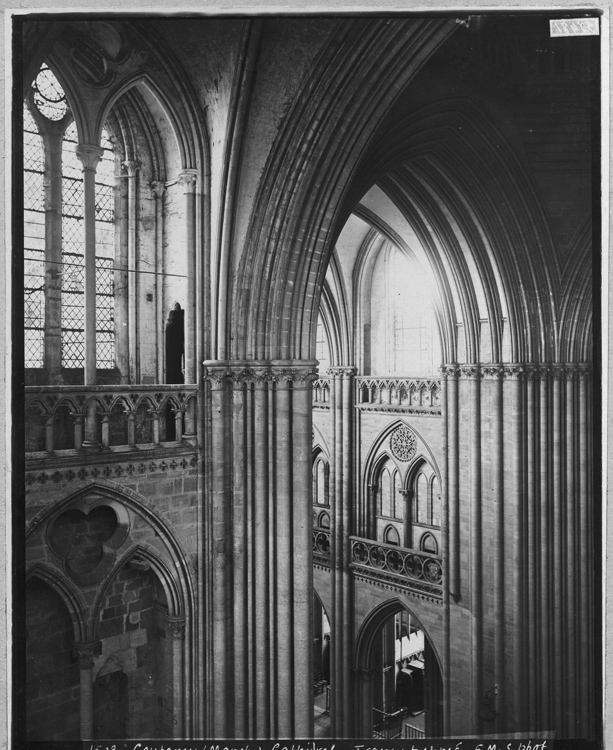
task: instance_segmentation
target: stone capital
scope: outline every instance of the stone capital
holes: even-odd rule
[[[221,364],[217,365],[205,365],[204,372],[204,378],[209,381],[210,385],[219,388],[223,387],[230,377],[234,376],[236,374],[225,364]]]
[[[487,379],[498,379],[503,377],[504,373],[504,369],[503,365],[497,364],[484,365],[482,369],[483,377]]]
[[[84,144],[76,146],[76,153],[82,164],[83,171],[91,171],[95,172],[98,164],[104,152],[104,150],[99,146]]]
[[[194,192],[196,187],[197,179],[197,174],[198,174],[196,169],[184,169],[179,175],[177,180],[177,184],[181,185],[184,189],[186,194]]]
[[[94,665],[95,656],[99,653],[100,647],[100,642],[77,642],[73,644],[73,651],[79,662],[79,667],[81,670],[92,669]]]
[[[122,162],[122,165],[125,169],[127,173],[128,178],[134,178],[138,172],[141,166],[141,162],[137,160],[126,160]]]
[[[181,640],[185,638],[185,634],[186,622],[184,616],[168,616],[168,624],[171,635],[173,639]]]
[[[154,197],[161,200],[165,197],[167,189],[165,183],[162,181],[151,181],[150,186],[151,190]]]
[[[458,379],[461,371],[460,366],[456,363],[452,363],[448,364],[444,364],[439,368],[441,373],[442,377],[454,379]]]
[[[345,366],[335,366],[328,368],[327,373],[332,376],[338,376],[348,378],[355,376],[356,372],[357,371],[355,367]]]
[[[568,370],[565,363],[554,363],[550,365],[550,372],[551,376],[554,381],[561,381],[566,379]]]
[[[513,381],[521,380],[525,372],[525,365],[521,364],[504,364],[504,375],[505,379]]]
[[[461,375],[464,379],[475,380],[479,380],[482,376],[481,367],[477,364],[466,364],[460,366]]]
[[[593,376],[593,367],[591,363],[580,363],[577,365],[578,371],[578,378],[582,381],[587,380],[591,380]]]

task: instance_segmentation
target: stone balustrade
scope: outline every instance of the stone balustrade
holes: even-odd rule
[[[313,558],[314,562],[325,565],[330,565],[330,548],[331,544],[330,539],[330,530],[322,527],[313,527]]]
[[[431,414],[437,416],[441,414],[441,380],[436,378],[388,377],[360,376],[355,378],[356,397],[355,402],[358,408],[364,409],[388,411],[403,411],[416,413]],[[331,382],[330,378],[319,378],[313,382],[312,391],[312,404],[315,409],[330,409]]]
[[[442,560],[438,556],[358,537],[351,536],[351,568],[360,576],[400,586],[427,597],[442,598],[443,574]]]
[[[368,376],[355,377],[356,387],[356,403],[360,408],[373,409],[412,411],[440,415],[441,411],[440,403],[441,385],[440,379],[402,377],[396,378]]]
[[[314,408],[329,408],[330,402],[330,378],[319,378],[313,382],[312,389],[312,400]]]
[[[184,442],[195,444],[195,413],[197,393],[197,385],[150,385],[130,386],[120,385],[76,386],[29,386],[25,388],[25,448],[27,457],[62,455],[67,451],[83,451],[86,420],[94,420],[95,444],[87,447],[91,451],[127,451],[143,445],[154,447],[169,443],[180,444]]]

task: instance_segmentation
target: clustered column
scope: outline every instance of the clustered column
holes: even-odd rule
[[[213,737],[310,737],[313,730],[312,583],[311,382],[316,376],[313,363],[300,361],[247,362],[214,362],[204,362],[210,397],[210,441],[213,472],[211,500],[210,581],[213,634],[210,673],[214,706],[211,731]]]
[[[354,382],[355,368],[335,367],[329,369],[331,380],[331,413],[333,424],[332,440],[331,495],[331,560],[332,592],[331,635],[331,735],[339,738],[352,736],[355,730],[351,699],[352,693],[351,675],[353,632],[352,580],[350,569],[350,535],[354,533],[352,480],[353,476],[352,448]]]

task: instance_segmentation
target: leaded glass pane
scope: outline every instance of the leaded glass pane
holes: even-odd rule
[[[39,173],[35,172],[24,171],[24,208],[36,210],[42,205],[44,199],[43,194],[43,175]]]
[[[62,173],[64,178],[70,178],[82,181],[82,165],[76,153],[76,147],[78,143],[78,137],[75,123],[73,122],[67,127],[63,137],[62,158]]]
[[[84,357],[84,335],[83,330],[76,330],[62,329],[62,367],[69,368],[78,368],[83,367]]]
[[[63,248],[65,253],[76,253],[82,256],[84,241],[84,226],[82,217],[64,217],[62,226]]]
[[[112,222],[114,210],[114,191],[112,186],[96,184],[96,204],[95,211],[96,219],[105,222]]]
[[[24,342],[25,368],[43,368],[43,356],[44,348],[43,331],[39,329],[26,329],[24,332]]]
[[[113,282],[114,237],[115,169],[115,158],[112,141],[107,130],[103,129],[101,137],[101,145],[103,152],[96,171],[96,335],[96,350],[97,368],[108,369],[115,367],[115,344]]]
[[[74,255],[64,254],[63,258],[62,281],[62,291],[69,293],[77,293],[82,294],[84,291],[84,268],[82,256]]]
[[[96,277],[96,294],[103,296],[112,297],[113,293],[113,268],[112,259],[97,258],[96,263],[97,270]]]

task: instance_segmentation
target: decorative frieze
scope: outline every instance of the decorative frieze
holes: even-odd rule
[[[197,457],[194,455],[187,457],[157,460],[134,462],[126,462],[88,466],[82,466],[75,472],[76,467],[63,470],[33,471],[27,471],[25,477],[25,483],[28,488],[36,484],[43,485],[48,483],[57,484],[76,481],[94,480],[100,477],[107,479],[143,475],[149,473],[154,473],[180,470],[184,471],[197,466]]]

